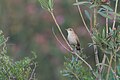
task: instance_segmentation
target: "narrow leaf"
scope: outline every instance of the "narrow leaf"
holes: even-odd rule
[[[105,39],[106,37],[106,30],[104,28],[102,31],[102,38]]]
[[[47,9],[48,11],[49,5],[48,7],[48,2],[45,0],[37,0],[40,2],[41,6],[43,9]]]
[[[53,0],[49,0],[49,7],[52,11],[53,7]]]
[[[95,4],[94,4],[89,7],[92,8],[99,6]]]
[[[86,9],[85,12],[86,17],[90,20],[91,19],[90,14]]]
[[[110,7],[106,5],[101,5],[102,7],[110,11],[112,11],[114,10]]]
[[[106,18],[112,19],[113,18],[104,12],[98,12],[100,15]]]
[[[78,5],[87,4],[91,4],[91,2],[86,1],[83,1],[75,3],[72,5]]]
[[[112,12],[108,12],[109,14],[118,16],[119,18],[120,16],[120,14],[118,13]]]

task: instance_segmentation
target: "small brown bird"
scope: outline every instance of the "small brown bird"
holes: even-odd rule
[[[69,29],[66,29],[68,33],[68,34],[67,38],[69,43],[71,43],[69,44],[74,46],[76,50],[80,51],[80,42],[78,37],[72,28],[67,28]]]

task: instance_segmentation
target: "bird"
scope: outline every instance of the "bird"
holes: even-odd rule
[[[80,49],[80,42],[78,37],[74,30],[71,28],[70,28],[66,29],[66,30],[68,34],[67,39],[69,43],[69,44],[74,46],[74,47],[73,51],[74,50],[80,51],[81,47]]]

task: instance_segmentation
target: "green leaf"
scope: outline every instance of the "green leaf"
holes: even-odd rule
[[[106,5],[101,5],[102,7],[110,11],[112,11],[114,10],[110,7]]]
[[[120,65],[117,66],[117,71],[120,76]]]
[[[92,8],[99,6],[95,4],[94,4],[89,7]]]
[[[100,40],[104,43],[104,44],[109,45],[108,42],[103,39]]]
[[[38,0],[40,3],[42,8],[44,9],[48,9],[49,6],[48,5],[46,0]]]
[[[42,8],[49,11],[53,10],[53,0],[38,0],[40,3]]]
[[[113,15],[117,15],[116,16],[120,17],[120,14],[119,13],[111,12],[107,12]]]
[[[53,8],[53,0],[49,0],[49,6],[52,11]]]
[[[88,43],[88,47],[90,47],[94,45],[93,43]]]
[[[67,74],[63,74],[63,76],[69,76],[69,74],[65,73]]]
[[[106,30],[104,28],[102,31],[102,38],[105,39],[106,37]]]
[[[116,56],[120,58],[120,54],[116,54]]]
[[[90,20],[91,19],[90,14],[86,9],[85,12],[86,17]]]
[[[83,1],[75,3],[72,5],[78,5],[87,4],[91,4],[91,2],[86,1]]]
[[[0,35],[0,47],[5,41],[4,35]]]
[[[95,65],[97,66],[101,66],[99,65],[104,66],[108,66],[108,65],[103,63],[99,63],[97,64]]]
[[[102,16],[106,18],[112,19],[112,17],[106,13],[104,12],[99,12],[101,11],[97,12]]]

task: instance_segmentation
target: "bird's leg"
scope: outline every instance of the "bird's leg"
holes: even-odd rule
[[[76,47],[76,44],[73,49],[74,49],[74,53],[77,53],[78,55],[79,52]],[[75,61],[78,61],[78,57],[75,56]]]
[[[77,53],[77,50],[75,45],[71,45],[73,49],[73,52],[76,53]],[[77,61],[77,59],[75,55],[72,55],[72,62],[75,61]]]

